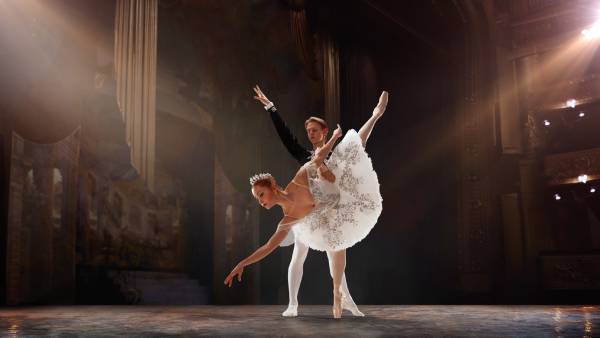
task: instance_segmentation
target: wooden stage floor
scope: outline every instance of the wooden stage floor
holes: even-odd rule
[[[492,337],[600,337],[600,306],[473,306],[469,305],[447,306],[443,305],[429,306],[382,306],[372,305],[359,307],[367,316],[363,318],[353,317],[345,311],[342,320],[331,319],[329,306],[300,306],[298,318],[280,317],[285,306],[69,306],[0,308],[0,337],[191,337],[195,336],[218,337],[272,336],[283,337]]]

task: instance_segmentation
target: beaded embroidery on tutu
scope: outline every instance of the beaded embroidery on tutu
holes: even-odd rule
[[[372,166],[371,160],[365,151],[360,138],[356,131],[351,129],[346,134],[341,142],[336,146],[326,164],[337,178],[333,183],[318,177],[316,164],[311,161],[305,164],[308,176],[309,187],[315,202],[315,208],[307,215],[290,226],[294,236],[313,249],[321,251],[334,251],[348,248],[365,238],[377,222],[382,210],[382,199],[377,175]],[[284,241],[289,243],[289,238]]]

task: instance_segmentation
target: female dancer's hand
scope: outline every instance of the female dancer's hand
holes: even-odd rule
[[[339,124],[338,124],[336,129],[334,131],[332,135],[333,138],[338,138],[342,136],[342,130]]]
[[[238,282],[241,282],[241,280],[244,268],[241,264],[238,264],[230,273],[226,278],[224,282],[225,285],[231,286],[233,282],[233,278],[237,275]]]
[[[315,149],[315,155],[313,159],[319,166],[324,163],[325,160],[331,151],[337,139],[341,137],[342,133],[342,129],[338,124],[331,137],[327,143],[321,147]]]
[[[334,174],[329,169],[325,164],[323,164],[319,167],[318,172],[318,173],[321,178],[326,180],[332,183],[334,183],[336,178]]]
[[[254,97],[254,99],[260,102],[265,106],[266,106],[271,102],[261,90],[257,84],[253,89],[256,94]]]

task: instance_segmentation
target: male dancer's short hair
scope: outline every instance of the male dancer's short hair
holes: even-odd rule
[[[318,117],[311,116],[306,120],[304,124],[306,128],[309,123],[312,122],[318,123],[323,129],[328,129],[328,126],[325,120]]]

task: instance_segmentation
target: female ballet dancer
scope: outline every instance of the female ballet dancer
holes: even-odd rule
[[[275,232],[267,242],[252,254],[239,262],[226,278],[224,284],[231,286],[235,277],[240,281],[245,267],[259,261],[271,253],[286,237],[290,230],[301,241],[313,249],[327,251],[333,268],[333,318],[341,318],[342,310],[342,301],[341,282],[346,263],[346,249],[365,238],[375,224],[382,210],[382,202],[377,175],[373,169],[371,161],[363,148],[375,124],[385,111],[388,99],[388,93],[383,91],[371,117],[360,129],[358,133],[350,129],[328,159],[327,157],[342,134],[339,124],[326,145],[317,149],[312,160],[303,165],[285,189],[281,188],[270,174],[259,174],[249,178],[253,195],[264,208],[269,209],[277,204],[282,207],[284,215]]]
[[[273,102],[268,99],[257,84],[254,88],[255,95],[254,99],[261,103],[267,111],[283,144],[290,154],[299,162],[300,166],[312,159],[314,152],[317,148],[322,147],[327,140],[328,129],[325,121],[316,117],[310,117],[304,124],[306,132],[307,138],[312,145],[312,152],[308,149],[302,146],[284,122]],[[298,294],[303,275],[303,266],[309,250],[308,246],[294,238],[292,230],[286,239],[279,246],[285,246],[293,244],[293,250],[288,269],[288,289],[289,301],[288,306],[281,316],[290,317],[298,316]],[[342,299],[342,308],[349,311],[355,316],[365,316],[359,309],[352,298],[345,275],[342,275],[341,289],[343,294]],[[328,256],[329,270],[332,276],[332,261]]]

